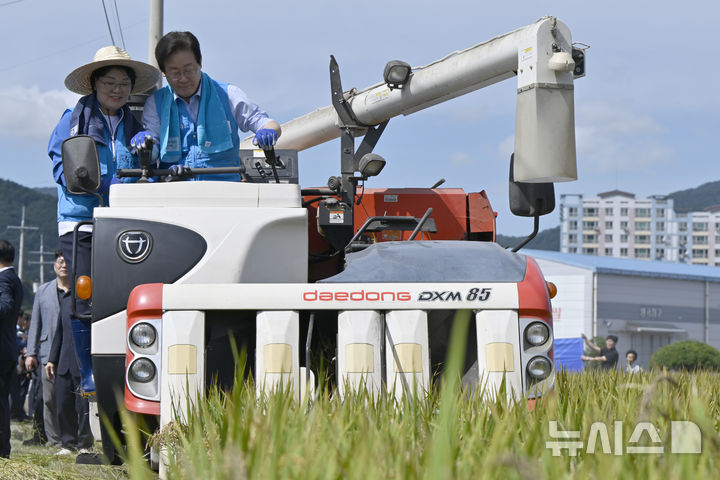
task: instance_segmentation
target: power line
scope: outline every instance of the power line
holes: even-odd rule
[[[111,41],[113,45],[116,45],[112,32],[105,3],[105,0],[102,0],[103,8],[109,33],[110,35]]]
[[[25,0],[14,0],[12,1],[0,4],[0,7],[2,7],[14,4],[19,3]]]
[[[123,45],[123,49],[126,49],[122,29],[119,13],[117,5],[117,0],[113,0],[114,4],[115,13],[118,27],[122,44]]]
[[[85,45],[92,44],[104,38],[104,35],[103,35],[81,43],[75,44],[67,48],[23,62],[6,67],[0,68],[0,72],[4,72],[23,66],[50,58]],[[130,29],[137,27],[139,25],[145,24],[145,22],[138,22],[133,24],[128,27]]]
[[[12,69],[49,58],[74,49],[78,47],[93,43],[100,39],[104,38],[104,34],[102,37],[97,37],[91,40],[74,45],[65,49],[61,50],[24,62],[0,69],[0,72],[4,72]]]

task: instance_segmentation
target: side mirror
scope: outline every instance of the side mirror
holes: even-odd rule
[[[509,198],[510,208],[513,214],[518,216],[529,217],[541,216],[553,212],[555,205],[555,200],[554,187],[553,183],[534,183],[518,182],[514,181],[514,155],[512,153],[510,163],[509,188]]]
[[[68,138],[62,144],[61,150],[63,166],[67,190],[74,194],[94,194],[99,190],[101,183],[101,177],[98,154],[95,142],[92,137],[85,135],[81,135]]]

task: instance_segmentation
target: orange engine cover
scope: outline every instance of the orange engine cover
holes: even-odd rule
[[[409,216],[421,218],[429,207],[434,210],[430,216],[435,222],[437,229],[437,233],[422,232],[415,238],[420,239],[432,239],[455,240],[465,239],[467,230],[467,197],[463,189],[396,188],[365,189],[360,205],[356,205],[355,209],[354,226],[356,232],[370,216]],[[393,230],[377,232],[375,241],[389,241],[406,240],[412,233],[408,231],[403,232]]]
[[[416,240],[476,240],[495,241],[495,215],[484,191],[467,194],[463,189],[455,188],[432,189],[428,188],[372,188],[374,189],[357,190],[356,201],[362,196],[361,203],[354,208],[354,231],[358,230],[370,216],[409,216],[421,218],[429,207],[433,209],[430,217],[435,223],[437,232],[422,232],[416,236]],[[310,282],[335,274],[342,269],[341,256],[333,256],[324,261],[320,258],[328,252],[329,246],[318,232],[316,220],[317,203],[307,204],[309,220],[309,243],[311,267]],[[375,242],[408,240],[412,231],[387,230],[367,234],[372,235]],[[303,200],[308,201],[318,196],[309,194]]]

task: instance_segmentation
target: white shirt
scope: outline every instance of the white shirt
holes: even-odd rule
[[[239,129],[244,132],[251,131],[256,132],[272,120],[258,105],[251,101],[239,87],[228,84],[227,91],[232,113]],[[161,122],[156,105],[155,96],[151,95],[146,102],[143,111],[143,120],[144,128],[150,132],[156,143],[159,143],[161,126]],[[189,103],[174,93],[174,101],[184,103],[193,122],[197,122],[197,118],[202,90],[202,82],[196,93],[191,97]]]
[[[642,371],[641,367],[637,364],[632,365],[628,364],[626,366],[626,373],[638,373]]]

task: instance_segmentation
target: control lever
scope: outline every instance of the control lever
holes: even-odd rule
[[[138,150],[139,155],[140,159],[141,175],[137,182],[138,183],[149,183],[148,176],[152,176],[149,171],[151,167],[150,167],[152,156],[153,143],[154,143],[153,139],[146,137],[142,144]]]
[[[277,169],[278,160],[276,156],[274,148],[272,146],[267,149],[263,149],[266,159],[266,163],[270,165],[273,173],[274,178],[276,183],[280,183],[278,174]]]
[[[260,161],[256,161],[254,165],[259,175],[265,183],[269,183],[265,172]]]

